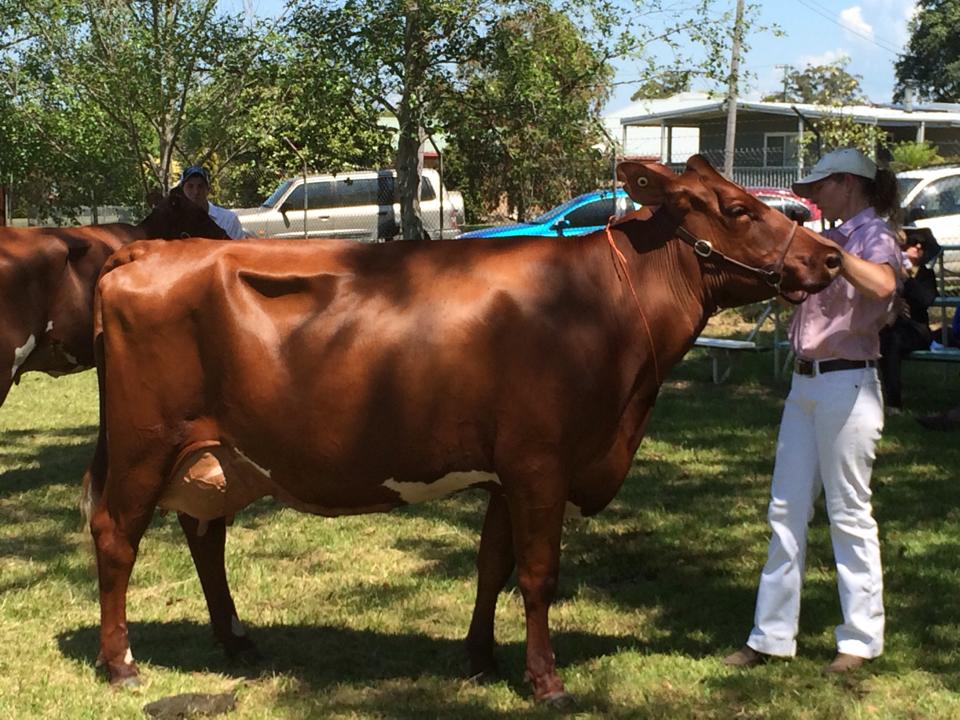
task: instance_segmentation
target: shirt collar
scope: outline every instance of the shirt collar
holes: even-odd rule
[[[878,218],[876,211],[872,206],[868,206],[841,224],[837,229],[843,236],[848,238],[854,231],[860,227],[873,221]]]

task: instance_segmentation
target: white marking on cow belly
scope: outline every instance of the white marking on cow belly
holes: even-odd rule
[[[575,504],[567,500],[565,507],[564,518],[566,519],[581,518],[583,517],[581,508]]]
[[[23,346],[15,348],[14,353],[14,360],[11,374],[11,378],[15,377],[18,370],[23,364],[36,346],[36,338],[32,333],[26,341]]]
[[[234,446],[233,450],[240,458],[240,459],[253,467],[266,477],[271,478],[271,470],[264,468],[247,456],[238,448]]]
[[[52,331],[54,326],[53,321],[48,321],[45,331],[48,333]]]
[[[231,630],[234,636],[241,637],[245,637],[246,633],[245,628],[241,621],[234,615],[231,619]]]
[[[131,651],[129,647],[128,647],[125,654],[124,659],[124,664],[131,664],[135,661]]]
[[[456,471],[448,474],[432,482],[398,482],[392,478],[385,481],[383,486],[399,494],[403,502],[410,504],[436,499],[479,484],[491,482],[500,484],[499,478],[496,474],[482,471]]]

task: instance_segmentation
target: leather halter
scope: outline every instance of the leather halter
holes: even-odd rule
[[[793,226],[789,237],[778,260],[773,269],[769,269],[751,266],[733,258],[714,248],[710,241],[696,237],[681,225],[677,226],[676,233],[679,239],[692,247],[698,257],[705,259],[715,256],[724,261],[748,272],[760,275],[766,284],[776,290],[781,295],[782,270],[785,263],[786,256],[796,235],[798,224],[793,222]]]
[[[786,256],[796,235],[798,223],[793,222],[792,230],[778,261],[772,270],[751,266],[728,256],[722,252],[715,249],[710,241],[698,238],[688,231],[681,225],[676,227],[677,237],[685,243],[691,246],[698,257],[705,259],[715,256],[746,271],[760,275],[768,285],[776,290],[779,295],[794,304],[799,304],[781,291],[782,271]],[[660,371],[656,348],[649,322],[644,313],[638,296],[631,280],[626,259],[617,246],[612,235],[611,228],[621,223],[631,215],[620,218],[610,217],[605,228],[605,233],[610,249],[619,263],[640,315],[650,346],[654,367],[654,373],[658,387],[664,381]]]

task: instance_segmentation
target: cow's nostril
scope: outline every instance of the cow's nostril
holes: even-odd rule
[[[837,269],[841,267],[842,261],[842,257],[839,253],[835,253],[828,256],[826,260],[826,265],[828,269]]]

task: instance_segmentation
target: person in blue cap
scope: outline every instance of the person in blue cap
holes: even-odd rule
[[[181,176],[180,186],[185,196],[192,202],[200,207],[207,209],[209,216],[233,239],[247,237],[247,233],[243,229],[237,214],[226,208],[214,204],[208,200],[210,185],[209,172],[203,167],[196,164],[185,169]]]

